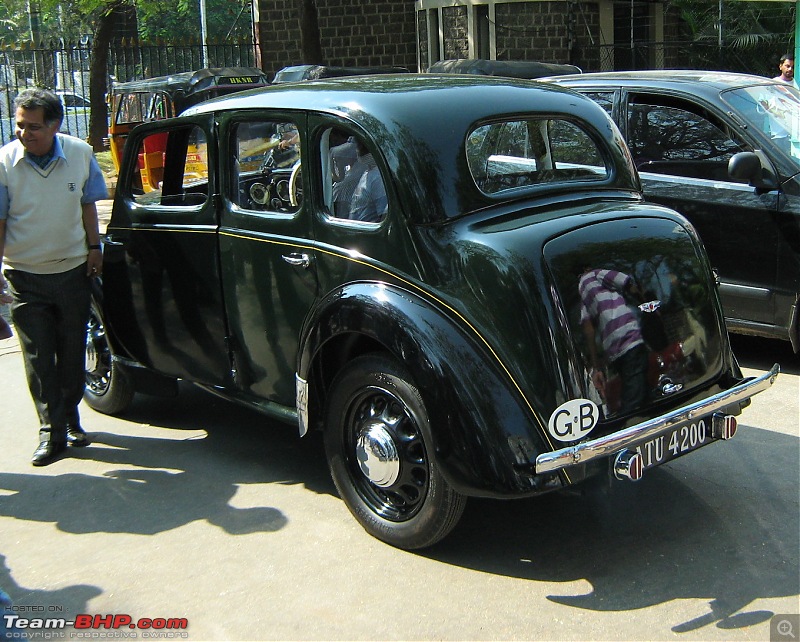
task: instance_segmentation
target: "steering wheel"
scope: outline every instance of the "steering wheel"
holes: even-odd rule
[[[301,167],[301,162],[298,160],[293,167],[291,173],[289,181],[289,196],[290,204],[294,207],[300,207],[302,204],[303,197]]]

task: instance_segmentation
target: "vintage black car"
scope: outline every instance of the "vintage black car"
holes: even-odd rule
[[[708,259],[692,227],[677,212],[644,202],[628,150],[609,116],[589,98],[532,81],[409,74],[338,79],[273,86],[203,103],[175,119],[140,126],[130,135],[105,242],[103,287],[97,291],[87,350],[87,403],[101,412],[122,413],[134,392],[173,393],[179,378],[307,430],[322,430],[333,480],[344,502],[367,531],[390,544],[409,549],[432,545],[454,528],[468,496],[525,497],[569,487],[595,476],[637,480],[645,470],[735,433],[735,416],[752,395],[770,386],[779,370],[745,381],[731,351]],[[163,175],[153,190],[143,189],[139,156],[151,137],[166,139]],[[199,162],[209,168],[206,176],[187,170]]]
[[[554,81],[591,97],[612,114],[631,149],[647,199],[673,208],[685,215],[696,228],[720,277],[720,294],[729,331],[790,341],[796,353],[800,350],[800,173],[800,94],[794,86],[756,76],[715,72],[673,71],[621,72],[562,77]]]

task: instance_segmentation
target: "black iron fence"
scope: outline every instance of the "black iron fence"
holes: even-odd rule
[[[59,91],[65,106],[65,118],[61,130],[84,139],[89,135],[89,71],[92,52],[91,43],[71,43],[55,42],[36,46],[27,43],[17,47],[0,47],[0,142],[6,142],[14,135],[13,98],[23,89],[36,86]],[[253,41],[230,41],[210,44],[142,43],[134,41],[115,42],[109,53],[107,87],[111,87],[114,82],[123,82],[165,75],[207,67],[242,66],[248,67],[259,66]]]
[[[714,71],[723,71],[745,73],[771,77],[778,75],[779,58],[785,51],[768,42],[758,42],[743,46],[720,46],[715,43],[693,41],[689,42],[674,41],[666,43],[647,42],[635,43],[633,47],[629,46],[609,45],[578,48],[573,51],[573,62],[586,72],[617,70],[673,69],[686,68]]]
[[[0,142],[8,141],[14,133],[12,100],[25,87],[40,86],[60,91],[65,105],[65,117],[62,130],[81,138],[87,138],[89,125],[89,65],[92,54],[91,42],[67,44],[60,42],[36,46],[0,47]],[[750,73],[771,77],[777,74],[777,60],[780,54],[772,43],[755,43],[746,47],[696,41],[663,43],[640,42],[630,46],[594,46],[572,51],[576,64],[586,71],[693,67],[697,69]],[[259,66],[253,41],[240,41],[215,44],[146,43],[122,41],[113,44],[109,53],[108,84],[165,75],[204,67],[239,66]]]

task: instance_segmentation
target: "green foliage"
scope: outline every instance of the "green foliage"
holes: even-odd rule
[[[749,46],[761,42],[783,42],[790,27],[796,19],[794,2],[750,2],[738,0],[724,0],[721,15],[719,3],[696,0],[670,0],[669,6],[679,11],[681,17],[690,30],[693,40],[717,42],[719,38],[719,27],[721,22],[723,41],[727,44],[735,46]]]
[[[0,5],[0,42],[15,43],[25,42],[31,40],[31,28],[28,16],[28,1],[38,10],[39,37],[42,42],[62,39],[66,42],[78,42],[82,36],[94,33],[99,17],[118,5],[134,5],[134,0],[4,0]],[[199,39],[200,27],[200,0],[135,0],[138,19],[139,37],[145,41],[187,39],[192,36]],[[239,38],[252,34],[250,2],[246,0],[206,0],[206,15],[209,41],[223,41],[226,37]]]

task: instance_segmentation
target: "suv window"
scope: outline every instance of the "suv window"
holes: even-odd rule
[[[640,171],[676,175],[693,178],[728,181],[727,164],[731,156],[743,149],[707,116],[683,106],[662,105],[649,98],[633,98],[628,107],[628,143],[636,165]]]
[[[240,122],[233,127],[232,132],[235,161],[232,165],[232,174],[230,200],[241,208],[259,212],[296,213],[302,204],[301,162],[300,157],[301,139],[297,125],[291,121],[265,119]]]
[[[609,175],[609,170],[601,152],[592,138],[576,124],[565,120],[540,119],[542,120],[495,122],[478,127],[468,137],[466,146],[468,162],[472,176],[478,188],[486,194],[496,194],[511,189],[535,186],[540,184],[606,179]]]
[[[609,116],[613,116],[614,92],[606,91],[582,91],[583,94],[590,98],[602,107],[606,111]]]

